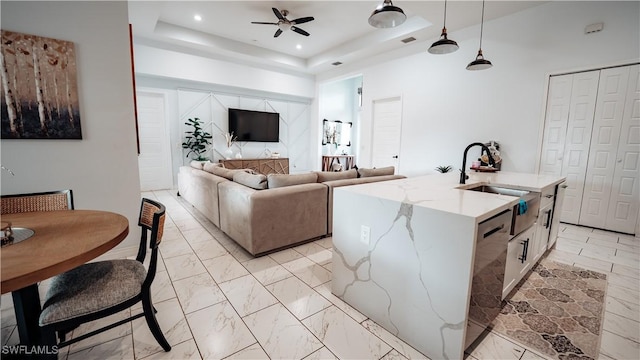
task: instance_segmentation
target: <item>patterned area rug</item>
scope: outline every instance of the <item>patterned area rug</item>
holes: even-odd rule
[[[606,285],[606,275],[592,271],[543,259],[536,266],[527,278],[523,279],[515,292],[503,302],[502,311],[492,323],[493,330],[538,351],[540,354],[557,359],[598,359]]]

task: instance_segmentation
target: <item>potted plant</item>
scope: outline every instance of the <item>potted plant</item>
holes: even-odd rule
[[[212,135],[202,129],[202,122],[198,117],[193,119],[190,119],[184,124],[190,127],[194,127],[192,131],[186,131],[185,142],[182,143],[182,148],[189,149],[189,151],[186,156],[187,158],[192,154],[196,154],[194,160],[199,161],[207,161],[208,159],[204,155],[207,151],[206,146],[211,144]]]
[[[435,168],[438,172],[442,173],[446,173],[452,170],[453,168],[450,166],[439,166]]]

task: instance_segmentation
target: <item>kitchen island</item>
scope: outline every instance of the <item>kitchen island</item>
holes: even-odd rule
[[[384,182],[337,188],[334,193],[332,292],[371,319],[427,356],[433,359],[462,359],[465,349],[484,329],[470,321],[470,304],[474,274],[474,262],[481,263],[476,256],[477,233],[484,223],[511,216],[512,209],[521,200],[517,197],[466,190],[481,185],[498,185],[502,187],[543,193],[556,188],[564,179],[560,177],[500,172],[502,173],[472,173],[464,186],[458,183],[459,175],[454,173],[430,175]],[[499,304],[503,290],[501,284],[497,287],[485,286]],[[505,264],[495,261],[491,265],[501,267],[503,273]],[[504,254],[509,237],[503,237]],[[509,229],[497,229],[488,231],[503,233]]]

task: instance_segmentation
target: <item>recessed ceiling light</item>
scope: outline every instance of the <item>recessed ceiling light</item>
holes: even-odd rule
[[[194,20],[199,21],[203,20],[201,19],[203,18],[199,15],[198,14],[194,15]]]
[[[296,49],[300,50],[302,47],[300,44],[297,44],[296,47]]]

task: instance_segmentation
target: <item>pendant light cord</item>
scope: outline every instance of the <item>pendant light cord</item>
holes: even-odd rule
[[[444,15],[443,28],[447,29],[446,28],[446,20],[447,4],[447,0],[445,0],[444,5]]]
[[[481,24],[480,44],[479,48],[481,51],[482,46],[483,28],[484,12],[485,4],[485,0],[483,0],[482,7]]]

